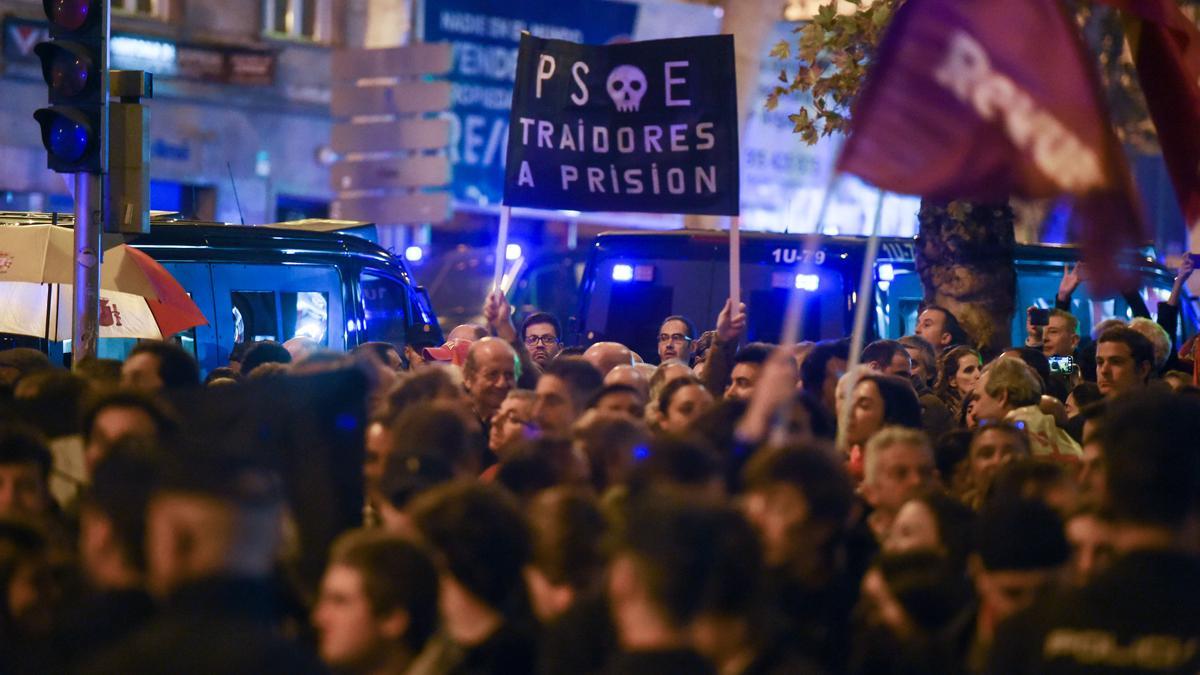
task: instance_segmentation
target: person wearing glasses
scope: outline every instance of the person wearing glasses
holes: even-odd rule
[[[556,357],[562,349],[560,322],[553,315],[545,312],[538,312],[528,316],[522,324],[521,337],[530,354],[533,361],[543,368]]]
[[[673,315],[664,320],[659,330],[657,342],[658,353],[661,363],[671,360],[678,360],[691,366],[693,351],[693,342],[696,337],[696,327],[692,321],[682,315]]]

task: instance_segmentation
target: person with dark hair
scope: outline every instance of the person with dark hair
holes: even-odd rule
[[[934,551],[943,556],[959,574],[965,573],[968,556],[974,549],[974,535],[975,513],[957,500],[938,490],[928,490],[905,502],[897,513],[893,524],[881,546],[885,552],[903,552],[915,550]]]
[[[698,338],[698,333],[694,323],[689,319],[680,315],[675,315],[665,318],[659,329],[657,337],[657,348],[660,364],[672,360],[678,360],[690,365],[693,356],[692,352],[693,342]]]
[[[212,386],[214,382],[226,380],[230,380],[234,383],[242,382],[242,378],[239,372],[229,367],[218,367],[208,372],[203,381],[204,387]]]
[[[854,675],[875,675],[889,673],[939,673],[927,663],[926,649],[930,641],[953,625],[970,606],[971,590],[962,569],[949,560],[945,554],[930,548],[914,548],[902,551],[888,550],[877,558],[864,576],[860,600],[855,611],[854,642],[848,672]]]
[[[1077,587],[1082,587],[1092,582],[1111,565],[1114,554],[1114,545],[1111,519],[1106,510],[1094,503],[1085,501],[1072,508],[1065,518],[1065,533],[1071,549],[1070,571],[1072,584]]]
[[[705,674],[717,672],[712,664],[695,651],[693,645],[712,648],[717,661],[726,661],[728,657],[716,640],[692,640],[692,630],[705,615],[736,615],[754,596],[757,557],[753,534],[736,512],[725,508],[684,502],[658,496],[639,501],[618,543],[609,567],[608,590],[621,651],[608,666],[611,673]]]
[[[47,558],[49,546],[45,536],[40,530],[24,521],[0,518],[0,589],[5,601],[0,603],[0,671],[7,673],[45,672],[46,659],[40,644],[52,628],[55,590]]]
[[[804,391],[824,406],[828,415],[835,418],[837,413],[836,394],[836,384],[845,372],[849,357],[849,339],[818,342],[805,358],[801,366],[801,380]]]
[[[983,366],[982,358],[978,351],[970,347],[960,345],[945,350],[938,362],[938,372],[934,393],[942,400],[955,416],[961,411],[963,400],[972,391],[980,378]]]
[[[53,459],[53,466],[48,485],[51,494],[59,505],[67,506],[73,503],[80,489],[87,481],[83,443],[80,433],[80,421],[85,400],[92,392],[90,383],[78,374],[60,370],[45,370],[27,375],[18,383],[14,392],[14,401],[23,421],[36,427],[45,438]]]
[[[1034,499],[1050,506],[1061,514],[1068,513],[1078,498],[1074,474],[1060,463],[1024,457],[1000,466],[988,484],[984,500],[985,504],[1023,499]]]
[[[664,432],[681,435],[689,432],[696,420],[714,405],[714,399],[707,389],[694,378],[684,377],[672,381],[663,388],[656,403],[658,414],[657,418],[658,426]]]
[[[524,441],[529,440],[533,434],[533,420],[532,413],[536,395],[531,390],[513,389],[507,396],[492,420],[488,438],[488,449],[496,458],[498,463],[487,469],[480,477],[486,482],[489,478],[489,472],[493,472],[493,468],[506,461]]]
[[[162,390],[173,390],[197,387],[200,383],[199,367],[194,357],[174,342],[144,341],[134,347],[122,366],[121,386],[147,393],[154,394]],[[247,373],[253,368],[247,368],[243,371]]]
[[[326,665],[340,673],[369,675],[379,673],[403,673],[411,665],[436,630],[438,606],[437,571],[429,556],[416,544],[378,531],[358,530],[345,533],[334,543],[311,620],[317,631],[320,657]]]
[[[931,392],[938,374],[938,359],[934,349],[924,338],[916,335],[902,336],[898,341],[907,351],[910,357],[912,365],[912,377],[919,394]]]
[[[918,317],[914,333],[923,338],[939,351],[953,345],[965,345],[968,341],[967,336],[954,314],[942,307],[935,305],[926,305]]]
[[[0,387],[14,387],[20,379],[26,375],[39,371],[52,369],[52,365],[47,355],[36,349],[21,347],[14,348],[0,351]]]
[[[545,435],[565,438],[569,436],[571,426],[585,411],[589,402],[603,386],[603,379],[600,374],[592,365],[580,358],[559,358],[550,364],[544,371],[537,385],[533,416],[538,427]]]
[[[402,535],[411,533],[412,529],[409,509],[416,498],[434,488],[455,479],[455,475],[451,467],[443,458],[420,451],[411,451],[404,454],[388,454],[378,484],[379,499],[378,514],[380,525],[388,531]]]
[[[528,512],[533,544],[531,564],[526,572],[534,613],[543,624],[552,624],[580,600],[601,595],[606,558],[602,546],[608,525],[595,498],[583,489],[560,486],[543,491],[530,501]]]
[[[383,365],[394,371],[402,371],[404,362],[399,349],[391,343],[382,341],[370,341],[358,345],[351,350],[351,354],[355,355],[369,353]]]
[[[124,439],[95,467],[91,482],[80,498],[79,547],[81,568],[93,592],[58,622],[54,633],[52,657],[64,671],[84,665],[90,657],[116,644],[146,623],[153,614],[154,604],[145,584],[147,562],[145,550],[146,508],[161,465],[153,453],[158,449],[134,439]]]
[[[125,438],[136,438],[156,442],[173,433],[178,426],[174,416],[164,405],[154,398],[135,391],[120,390],[106,394],[93,400],[83,415],[84,460],[88,477],[92,475],[96,467],[114,445]]]
[[[922,429],[921,407],[911,384],[907,379],[886,375],[865,375],[856,383],[849,403],[851,407],[846,433],[847,445],[865,445],[873,435],[885,426],[899,426],[914,429]]]
[[[820,661],[829,672],[844,671],[851,609],[856,601],[859,578],[873,549],[856,559],[847,528],[855,502],[853,486],[842,464],[830,448],[820,446],[765,449],[753,455],[743,470],[744,496],[742,502],[745,515],[757,532],[767,570],[767,593],[792,626],[797,646]]]
[[[520,336],[530,353],[531,359],[540,366],[544,367],[556,357],[563,347],[561,324],[555,316],[546,312],[536,312],[526,317],[522,323],[520,331]]]
[[[0,518],[30,519],[36,521],[42,520],[53,511],[53,502],[49,492],[49,479],[52,463],[51,453],[39,435],[32,429],[15,425],[4,425],[0,430]]]
[[[750,343],[739,350],[734,357],[729,386],[725,390],[723,396],[726,399],[748,400],[753,392],[763,365],[775,347],[764,343]]]
[[[180,448],[170,452],[151,496],[146,515],[147,588],[162,602],[158,613],[143,627],[111,649],[89,660],[82,672],[91,673],[137,672],[142,673],[188,672],[257,673],[267,672],[322,673],[320,662],[299,643],[283,637],[279,590],[272,576],[283,540],[283,491],[280,478],[253,458],[234,456],[227,451],[185,452]]]
[[[451,406],[460,406],[464,404],[465,397],[461,383],[457,382],[448,369],[441,367],[430,367],[401,375],[385,396],[382,413],[387,419],[393,419],[411,406],[422,403],[444,403]]]
[[[240,375],[245,375],[242,364],[246,354],[255,343],[250,341],[241,341],[234,344],[230,351],[228,367]]]
[[[272,340],[264,340],[253,343],[247,350],[242,361],[240,373],[243,377],[250,377],[255,369],[261,365],[269,363],[289,364],[293,361],[292,354],[281,344]]]
[[[1072,389],[1065,402],[1068,415],[1072,418],[1078,415],[1087,406],[1102,400],[1104,397],[1100,392],[1098,385],[1094,382],[1087,382],[1085,381],[1078,384]]]
[[[532,635],[532,616],[523,571],[532,556],[532,544],[529,529],[515,501],[500,488],[462,481],[441,486],[421,495],[410,508],[413,526],[440,562],[438,566],[441,615],[444,640],[421,658],[430,657],[445,667],[438,672],[456,673],[533,673],[536,665],[536,650]],[[457,663],[444,664],[443,658]]]
[[[1011,422],[990,422],[976,429],[972,436],[969,448],[968,481],[969,490],[960,496],[966,504],[978,508],[982,506],[995,473],[1004,465],[1017,460],[1029,458],[1031,454],[1030,442],[1026,431]]]
[[[610,528],[595,498],[589,493],[576,488],[556,487],[541,493],[530,502],[528,511],[533,537],[533,559],[526,571],[534,611],[542,623],[538,672],[542,675],[570,675],[601,672],[617,648],[617,640],[604,589],[608,552],[605,544]]]
[[[392,446],[389,456],[419,454],[437,457],[450,467],[456,477],[465,478],[478,476],[482,470],[483,458],[479,452],[482,442],[479,437],[480,431],[463,411],[438,404],[427,403],[411,406],[396,418],[390,427]]]
[[[1148,382],[1154,368],[1154,349],[1152,343],[1138,331],[1124,327],[1115,327],[1107,330],[1098,337],[1096,348],[1096,381],[1101,393],[1110,398],[1120,394],[1142,390]]]
[[[969,474],[969,450],[973,432],[967,429],[959,428],[944,434],[935,441],[933,450],[936,465],[939,475],[949,494],[960,499],[970,489]]]
[[[719,458],[715,450],[707,441],[693,437],[660,437],[653,440],[637,460],[628,481],[629,494],[637,496],[655,490],[687,495],[701,501],[719,503],[725,496],[725,486]]]
[[[605,413],[621,414],[626,415],[635,420],[641,420],[644,416],[647,402],[639,390],[625,385],[606,385],[595,395],[588,405],[588,409],[595,410]]]
[[[1066,673],[1145,672],[1195,673],[1200,669],[1200,612],[1200,563],[1195,554],[1194,526],[1200,516],[1200,455],[1196,452],[1194,439],[1200,438],[1200,400],[1151,392],[1139,396],[1114,399],[1097,435],[1109,468],[1106,503],[1109,510],[1116,560],[1090,583],[1012,620],[1000,630],[990,670],[997,673]]]
[[[882,374],[896,376],[910,380],[912,371],[912,360],[908,352],[902,344],[894,340],[878,340],[867,345],[862,354],[861,363]]]

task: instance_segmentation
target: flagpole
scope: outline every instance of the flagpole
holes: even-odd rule
[[[729,280],[731,313],[736,315],[740,302],[741,291],[740,282],[740,216],[733,216],[730,223],[729,260]]]
[[[495,292],[504,293],[501,286],[503,278],[506,259],[509,225],[511,213],[511,207],[507,205],[502,205],[500,213],[492,290]]]
[[[840,176],[839,172],[834,170],[827,181],[813,229],[805,238],[805,243],[800,262],[796,269],[796,276],[811,272],[816,251],[819,247],[824,221],[834,188]],[[797,288],[793,277],[781,331],[780,345],[790,347],[794,346],[802,334],[804,298],[806,291]]]
[[[874,270],[879,247],[879,234],[881,223],[883,205],[886,195],[884,189],[879,189],[877,202],[871,231],[864,256],[855,305],[854,323],[846,372],[850,373],[860,362],[863,347],[868,310],[871,306],[870,297],[874,284]],[[845,439],[845,435],[849,420],[850,406],[839,401],[837,413],[838,423],[838,447],[842,447]],[[846,396],[853,396],[849,391]]]

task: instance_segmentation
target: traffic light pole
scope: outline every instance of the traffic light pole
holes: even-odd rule
[[[81,172],[74,174],[75,208],[75,256],[72,334],[72,363],[77,369],[84,359],[96,356],[99,327],[99,282],[100,276],[102,223],[100,219],[100,205],[101,175]]]

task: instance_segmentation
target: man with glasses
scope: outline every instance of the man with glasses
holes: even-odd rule
[[[691,366],[693,351],[693,342],[696,337],[696,328],[692,321],[681,315],[673,315],[664,320],[659,330],[657,345],[660,363],[672,360],[679,360]]]
[[[533,361],[543,368],[556,357],[562,348],[560,322],[552,315],[545,312],[538,312],[528,316],[523,322],[521,330],[521,337],[530,354]]]

